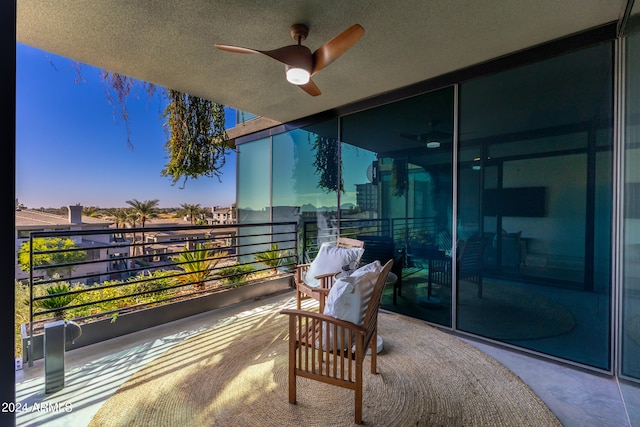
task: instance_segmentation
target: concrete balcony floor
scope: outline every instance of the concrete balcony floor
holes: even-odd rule
[[[212,311],[100,343],[67,352],[65,363],[66,368],[65,387],[60,391],[48,395],[44,394],[44,365],[42,359],[16,372],[16,402],[25,406],[29,410],[17,413],[16,422],[18,426],[87,426],[104,402],[134,373],[177,343],[207,329],[214,323],[264,304],[273,304],[284,298],[291,298],[293,294],[288,292]],[[640,426],[640,386],[623,383],[614,378],[599,375],[573,367],[544,360],[528,355],[468,339],[461,338],[493,357],[519,376],[547,405],[565,426]],[[58,404],[67,410],[52,411],[48,410],[33,411],[34,404]]]

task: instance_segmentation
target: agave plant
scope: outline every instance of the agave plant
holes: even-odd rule
[[[77,295],[73,294],[71,295],[67,294],[70,290],[70,286],[67,284],[59,284],[46,288],[47,295],[57,295],[48,298],[34,301],[34,306],[48,310],[55,309],[54,316],[57,319],[62,319],[64,315],[64,310],[63,308],[67,306],[76,299]],[[58,295],[56,294],[64,294],[62,295]]]
[[[274,243],[270,245],[269,250],[261,252],[255,255],[255,260],[261,263],[266,265],[271,268],[273,273],[277,273],[278,268],[285,265],[289,264],[291,255],[289,250],[280,250],[278,243]]]
[[[228,252],[221,252],[215,253],[205,245],[198,243],[193,250],[184,249],[179,255],[173,258],[173,261],[177,263],[177,267],[183,270],[185,274],[181,274],[175,278],[180,284],[191,284],[197,289],[204,289],[205,283],[213,278],[213,271],[222,258],[226,256]]]

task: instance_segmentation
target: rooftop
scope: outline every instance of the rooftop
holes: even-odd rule
[[[20,229],[38,227],[43,227],[47,228],[52,227],[69,226],[70,222],[68,217],[35,210],[15,210],[15,228]],[[113,222],[87,216],[82,216],[82,224],[105,226],[110,226]]]

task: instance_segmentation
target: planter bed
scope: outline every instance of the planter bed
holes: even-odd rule
[[[143,309],[119,315],[115,322],[110,318],[103,319],[81,324],[82,334],[74,343],[66,342],[66,351],[82,347],[184,318],[219,308],[284,291],[292,288],[292,275],[288,274],[277,278],[244,285],[237,288],[228,289],[202,296],[169,303],[150,308]],[[37,360],[43,358],[44,334],[36,334],[32,341],[32,359]],[[28,325],[22,325],[23,359],[24,363],[28,362],[27,348],[28,334]]]

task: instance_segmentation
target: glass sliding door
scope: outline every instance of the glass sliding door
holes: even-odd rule
[[[452,211],[453,87],[443,89],[343,117],[341,123],[342,156],[345,191],[341,196],[345,207],[352,208],[353,202],[348,192],[356,188],[357,209],[347,216],[343,208],[343,216],[352,233],[365,239],[365,255],[368,248],[378,247],[381,241],[387,242],[396,261],[393,272],[399,277],[395,291],[391,287],[384,292],[383,303],[385,308],[447,326],[451,326],[451,285]]]
[[[460,126],[458,176],[458,238],[457,329],[606,370],[610,370],[611,292],[610,279],[612,180],[613,44],[607,43],[460,84]]]
[[[624,175],[623,200],[623,228],[624,232],[623,241],[624,248],[622,293],[621,304],[621,331],[620,335],[621,349],[621,374],[632,379],[640,380],[640,170],[638,166],[640,162],[640,32],[626,38],[626,79],[625,88],[624,157],[625,170]]]

